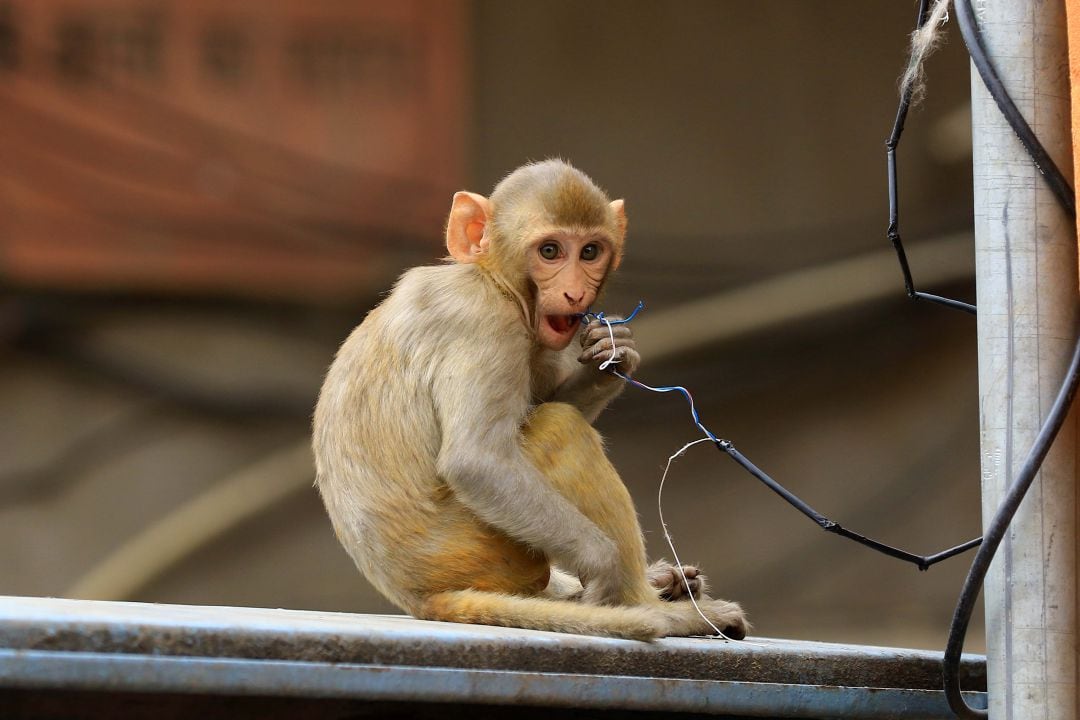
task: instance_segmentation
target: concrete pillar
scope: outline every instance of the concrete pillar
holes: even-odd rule
[[[1064,214],[972,68],[976,255],[982,452],[983,518],[989,520],[1025,457],[1059,387],[1071,353],[1077,318],[1077,241],[1073,224]],[[1078,715],[1077,676],[1077,449],[1075,411],[1067,422],[1000,547],[985,584],[990,719],[997,720],[1075,719]],[[977,0],[973,3],[989,54],[1011,96],[1053,158],[1071,178],[1070,115],[1064,2],[1060,0]]]

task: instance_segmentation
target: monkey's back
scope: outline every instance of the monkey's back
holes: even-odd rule
[[[513,306],[470,266],[450,265],[414,268],[403,275],[389,296],[347,337],[328,370],[313,418],[313,444],[317,473],[317,483],[338,538],[364,574],[382,592],[403,607],[409,603],[408,580],[400,567],[391,566],[390,549],[397,565],[407,556],[420,563],[425,555],[436,554],[442,529],[477,522],[438,477],[437,463],[443,437],[439,411],[433,389],[441,373],[453,373],[479,360],[470,356],[470,348],[488,347],[493,339],[521,343],[527,360],[528,338]]]

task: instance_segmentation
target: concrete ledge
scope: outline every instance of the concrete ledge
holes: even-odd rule
[[[752,638],[750,642],[732,643],[707,639],[669,639],[647,643],[501,628],[417,621],[412,618],[244,608],[228,608],[0,597],[0,710],[16,708],[31,717],[43,694],[64,692],[109,698],[110,707],[127,693],[173,705],[176,697],[269,698],[316,701],[348,701],[341,709],[318,717],[356,716],[365,706],[384,708],[390,702],[399,714],[415,708],[479,706],[468,715],[520,714],[527,707],[567,711],[702,713],[731,717],[854,718],[951,718],[940,688],[940,654],[918,651]],[[963,668],[973,704],[985,704],[985,662],[980,656],[967,656]],[[288,714],[301,712],[293,702]]]

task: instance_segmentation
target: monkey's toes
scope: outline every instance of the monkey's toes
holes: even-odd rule
[[[666,601],[676,601],[685,599],[691,595],[694,599],[699,599],[704,591],[705,581],[704,576],[696,566],[685,565],[680,568],[665,561],[659,561],[649,568],[649,581],[659,592],[659,597]]]
[[[740,617],[737,622],[731,624],[725,625],[722,629],[723,634],[727,637],[734,640],[743,640],[747,635],[751,627],[744,617]]]
[[[744,640],[747,634],[746,628],[742,626],[727,626],[722,629],[723,635],[728,638],[734,640]]]

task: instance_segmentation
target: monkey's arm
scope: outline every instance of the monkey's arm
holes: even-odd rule
[[[577,359],[577,367],[572,370],[569,376],[556,390],[551,400],[570,403],[579,409],[585,418],[592,424],[604,409],[623,389],[625,382],[608,370],[614,369],[625,375],[633,375],[641,362],[629,325],[608,325],[596,320],[585,327],[581,335],[581,349]],[[614,358],[616,362],[601,371],[600,366],[612,358],[612,335],[615,342]],[[621,318],[611,317],[613,321]]]
[[[549,559],[577,575],[600,600],[619,598],[619,579],[612,576],[619,554],[614,542],[569,501],[550,486],[525,456],[521,446],[521,426],[528,409],[528,394],[516,389],[528,387],[528,368],[496,357],[473,357],[474,362],[454,363],[454,373],[434,379],[433,394],[442,435],[436,470],[461,501],[487,523],[546,554]],[[470,355],[495,355],[494,344],[472,345]]]

